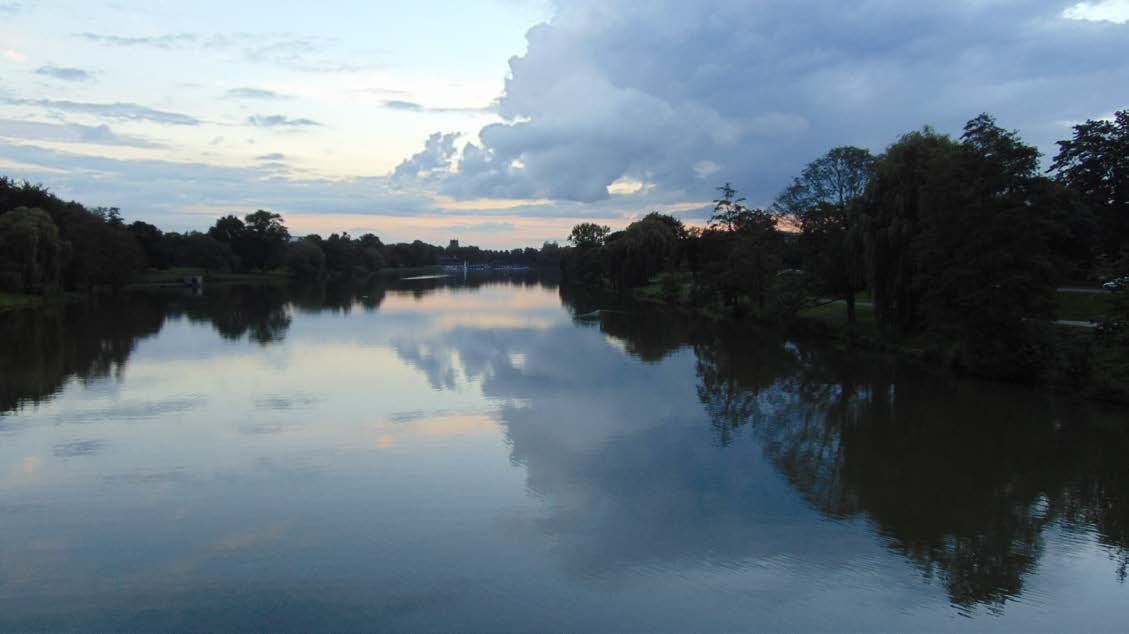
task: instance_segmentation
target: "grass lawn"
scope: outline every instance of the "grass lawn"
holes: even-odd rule
[[[825,303],[817,306],[806,308],[800,311],[799,317],[823,323],[837,331],[841,331],[847,329],[847,307],[845,301],[836,301],[829,303]],[[856,326],[860,334],[878,336],[877,324],[874,317],[873,305],[856,303]]]
[[[1056,315],[1058,319],[1064,320],[1097,322],[1101,320],[1112,308],[1112,293],[1092,293],[1056,292]]]
[[[254,283],[275,283],[287,280],[289,276],[283,271],[273,271],[262,273],[225,273],[207,272],[204,268],[194,267],[173,267],[164,270],[150,269],[140,276],[133,285],[143,285],[178,284],[184,276],[203,276],[208,283],[241,282]]]
[[[0,292],[0,312],[32,306],[39,304],[42,298],[38,296],[19,293],[14,293]]]

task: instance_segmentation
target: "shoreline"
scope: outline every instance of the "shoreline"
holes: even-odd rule
[[[696,305],[689,302],[684,287],[675,302],[664,300],[660,284],[652,284],[623,291],[623,295],[639,302],[687,312],[716,322],[725,321],[754,324],[779,330],[784,334],[818,338],[838,347],[891,355],[929,371],[959,378],[970,378],[1005,384],[1043,388],[1099,402],[1129,405],[1129,353],[1103,346],[1095,340],[1094,326],[1082,327],[1060,320],[1047,323],[1048,332],[1053,332],[1054,354],[1085,367],[1081,374],[1069,365],[1049,367],[1036,379],[1032,380],[986,375],[961,366],[959,362],[959,341],[931,338],[921,335],[893,341],[881,335],[873,318],[873,307],[869,302],[856,300],[856,323],[852,326],[846,322],[846,301],[835,300],[801,309],[794,320],[786,323],[749,316],[741,317],[726,314],[711,305]],[[1059,306],[1069,305],[1062,299],[1077,296],[1069,291],[1059,291]],[[1087,321],[1100,320],[1100,315],[1087,314]],[[1068,306],[1067,310],[1078,311],[1078,306]],[[1096,295],[1102,301],[1108,296]]]

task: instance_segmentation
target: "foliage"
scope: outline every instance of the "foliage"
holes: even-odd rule
[[[889,334],[909,334],[926,331],[958,337],[971,350],[1023,332],[1018,326],[1025,318],[1050,316],[1055,274],[1049,243],[1058,228],[1054,220],[1053,200],[1043,195],[1045,185],[1035,172],[1037,151],[1022,144],[1014,133],[1000,130],[989,117],[982,116],[970,122],[960,143],[927,129],[903,136],[879,161],[864,200],[867,267],[878,321]]]
[[[671,216],[653,212],[631,224],[613,241],[608,241],[608,266],[613,285],[620,289],[627,289],[644,285],[661,272],[675,270],[681,258],[682,243],[687,236],[682,222]]]
[[[304,278],[318,279],[324,277],[326,270],[326,255],[314,239],[304,238],[290,244],[287,251],[286,260],[287,269],[297,277]]]
[[[21,292],[37,291],[47,293],[60,287],[63,267],[70,254],[70,245],[60,239],[58,229],[49,215],[44,210],[19,207],[0,216],[0,289]]]
[[[765,210],[746,208],[729,183],[719,188],[723,195],[715,203],[714,215],[710,219],[709,228],[700,234],[697,258],[701,267],[694,295],[701,297],[717,296],[724,306],[738,313],[746,312],[739,299],[743,296],[750,298],[758,309],[764,309],[771,278],[779,269],[782,261],[783,242],[777,227],[777,217]]]
[[[847,303],[848,323],[855,323],[855,294],[866,287],[863,265],[859,202],[869,182],[875,159],[866,149],[846,146],[835,148],[810,164],[774,202],[774,209],[799,219],[801,232],[800,251],[803,266],[817,282],[816,291],[822,295],[844,299]]]
[[[1096,213],[1101,223],[1101,246],[1105,253],[1116,256],[1122,249],[1129,248],[1129,109],[1118,112],[1109,120],[1089,120],[1073,127],[1073,138],[1058,142],[1059,151],[1051,167],[1060,182],[1079,195]]]
[[[65,202],[54,195],[46,187],[0,177],[0,215],[6,215],[21,207],[40,209],[48,214],[58,231],[58,239],[69,246],[69,255],[62,264],[61,286],[65,288],[93,290],[99,287],[106,287],[115,290],[127,283],[144,265],[144,256],[133,237],[123,226],[120,214],[116,208],[99,208],[89,210],[74,202]]]
[[[814,208],[825,205],[844,210],[861,197],[865,191],[875,159],[867,149],[849,146],[842,146],[831,149],[823,156],[808,164],[802,172],[776,200],[774,207],[778,213],[801,217]]]
[[[590,222],[586,222],[575,225],[571,231],[568,241],[579,249],[585,249],[596,248],[602,246],[607,238],[611,231],[609,227]]]

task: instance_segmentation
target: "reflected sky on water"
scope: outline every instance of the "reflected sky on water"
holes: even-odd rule
[[[929,376],[880,357],[842,353],[816,343],[575,294],[534,273],[516,277],[395,281],[348,287],[213,287],[203,294],[145,293],[48,312],[0,314],[0,629],[282,629],[495,630],[973,629],[1120,630],[1129,618],[1129,468],[1129,410],[1084,403],[1026,388]]]

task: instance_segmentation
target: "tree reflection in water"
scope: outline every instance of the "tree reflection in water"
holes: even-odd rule
[[[813,548],[798,538],[762,533],[760,545],[747,537],[762,519],[764,497],[736,443],[746,435],[810,508],[830,519],[865,518],[890,548],[944,586],[954,605],[999,607],[1024,591],[1024,581],[1043,559],[1048,532],[1057,528],[1094,534],[1113,556],[1115,573],[1124,581],[1129,554],[1129,432],[1117,412],[1004,385],[946,379],[918,372],[881,357],[840,352],[803,341],[785,341],[774,334],[636,306],[619,305],[569,289],[560,289],[560,297],[579,325],[597,329],[640,363],[604,363],[608,345],[571,325],[509,330],[464,325],[425,342],[432,352],[458,350],[463,370],[478,377],[487,396],[507,403],[501,416],[514,461],[526,466],[532,491],[578,504],[557,504],[544,525],[580,551],[569,552],[569,564],[606,566],[655,558],[697,560],[723,552],[735,559],[758,556],[777,548]],[[212,287],[202,297],[160,291],[36,312],[12,312],[0,316],[0,413],[52,398],[68,380],[94,381],[119,374],[138,343],[175,318],[211,324],[222,337],[267,346],[284,340],[296,313],[376,311],[391,292],[421,297],[452,285],[472,292],[481,284],[500,283],[555,287],[554,280],[531,276],[507,280],[453,278],[353,285]],[[411,356],[420,346],[402,346],[401,357],[423,370],[438,389],[451,385],[444,365]],[[675,411],[654,395],[684,388],[692,408]],[[662,416],[691,416],[693,428],[665,424]],[[590,452],[591,438],[616,437]],[[693,373],[666,360],[692,360]],[[717,451],[701,451],[695,438]]]
[[[279,285],[213,285],[201,294],[178,290],[146,290],[38,310],[9,311],[0,316],[0,413],[52,398],[71,376],[87,382],[119,375],[139,341],[158,333],[167,320],[186,319],[192,322],[211,324],[224,339],[234,341],[246,340],[265,346],[283,341],[292,323],[291,311],[348,313],[356,307],[366,311],[377,311],[389,290],[422,294],[446,287],[475,288],[493,283],[555,286],[554,277],[528,274],[513,279],[482,277],[436,279],[422,284],[375,278],[362,282]]]
[[[828,349],[790,343],[769,347],[748,338],[722,338],[695,345],[700,396],[722,445],[746,428],[787,478],[816,509],[833,519],[866,515],[894,549],[919,566],[925,575],[942,579],[954,605],[999,605],[1021,593],[1024,577],[1035,567],[1043,551],[1045,530],[1057,521],[1094,529],[1119,560],[1117,575],[1123,580],[1129,555],[1126,528],[1129,476],[1121,466],[1129,444],[1124,425],[1108,425],[1087,407],[1050,398],[1032,398],[1032,392],[1004,385],[923,377],[882,358],[841,354]]]

